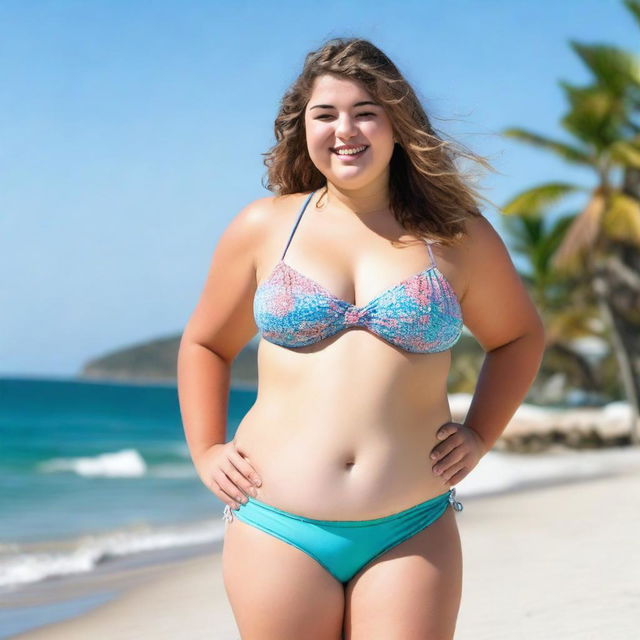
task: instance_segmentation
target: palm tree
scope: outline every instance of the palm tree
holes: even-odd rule
[[[632,409],[630,432],[632,444],[640,444],[640,347],[638,340],[640,297],[640,253],[640,125],[636,120],[640,112],[640,58],[617,48],[605,45],[584,45],[571,41],[571,47],[594,74],[594,83],[583,88],[560,82],[569,103],[569,110],[561,121],[562,126],[575,140],[570,143],[556,140],[519,128],[507,128],[502,134],[552,152],[569,163],[591,169],[595,174],[595,186],[591,189],[568,183],[551,182],[529,188],[512,198],[503,209],[503,214],[530,220],[541,219],[547,215],[549,207],[574,194],[585,193],[586,205],[567,223],[549,263],[560,278],[572,278],[589,286],[601,317],[607,324],[625,393]],[[640,1],[626,0],[624,4],[640,24]]]
[[[544,320],[546,344],[545,348],[547,368],[556,372],[561,369],[566,376],[572,376],[571,385],[596,391],[603,385],[588,358],[574,346],[575,339],[595,336],[601,337],[599,330],[602,326],[597,308],[586,292],[584,285],[575,277],[567,275],[560,278],[553,267],[552,259],[568,228],[575,219],[575,214],[568,214],[549,224],[546,218],[540,216],[510,215],[505,218],[504,223],[510,249],[525,258],[531,269],[518,272]]]

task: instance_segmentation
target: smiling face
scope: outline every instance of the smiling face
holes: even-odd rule
[[[378,105],[361,83],[329,74],[325,74],[316,78],[311,95],[305,110],[305,121],[307,148],[311,160],[322,174],[336,186],[351,190],[359,188],[381,180],[388,182],[389,163],[394,149],[394,136],[391,123],[383,107]],[[364,150],[354,155],[338,155],[341,147]]]

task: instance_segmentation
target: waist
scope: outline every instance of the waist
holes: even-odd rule
[[[448,488],[442,477],[434,474],[429,454],[438,441],[435,437],[436,430],[450,417],[422,420],[420,424],[366,423],[350,425],[342,419],[339,424],[326,423],[316,415],[303,422],[275,422],[253,409],[241,423],[234,437],[238,452],[246,456],[264,481],[258,489],[258,499],[288,511],[322,519],[364,519],[377,517],[418,503],[440,494]]]

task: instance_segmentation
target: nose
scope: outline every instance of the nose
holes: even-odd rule
[[[355,123],[355,119],[352,118],[348,115],[344,115],[343,117],[338,119],[338,123],[336,129],[336,136],[342,139],[347,139],[357,134]]]

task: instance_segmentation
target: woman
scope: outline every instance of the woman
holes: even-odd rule
[[[415,94],[390,60],[367,40],[334,39],[307,57],[302,73],[284,97],[276,122],[277,143],[267,159],[271,189],[279,195],[254,200],[236,215],[220,237],[202,295],[183,333],[178,365],[180,403],[187,441],[201,481],[225,503],[224,585],[243,640],[453,638],[461,596],[462,558],[455,513],[462,508],[454,489],[495,442],[524,397],[539,367],[544,337],[540,319],[517,274],[502,241],[477,208],[474,192],[454,167],[455,154],[485,163],[481,157],[456,151],[435,134]],[[487,353],[471,408],[463,424],[451,422],[446,385],[452,347],[460,337],[463,321]],[[260,332],[257,398],[230,442],[225,442],[230,364],[256,332]]]

